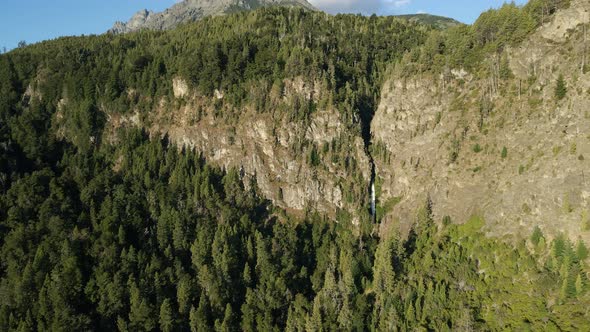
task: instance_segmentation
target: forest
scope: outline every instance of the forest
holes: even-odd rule
[[[309,208],[302,216],[293,216],[262,197],[255,181],[246,181],[240,169],[214,167],[200,152],[172,144],[166,136],[155,137],[141,128],[119,128],[117,145],[103,139],[108,110],[124,114],[135,107],[147,112],[162,98],[172,99],[172,78],[182,76],[202,95],[212,95],[216,89],[225,90],[234,113],[244,104],[256,104],[259,112],[270,112],[272,107],[250,93],[252,86],[265,82],[269,90],[284,79],[299,76],[323,82],[326,100],[285,110],[296,121],[303,121],[323,103],[331,104],[344,115],[351,130],[365,134],[379,96],[379,85],[388,69],[405,62],[411,70],[438,71],[451,62],[476,67],[484,55],[521,40],[560,6],[568,5],[564,1],[534,0],[523,8],[511,4],[484,14],[473,26],[459,26],[444,31],[391,17],[337,15],[276,8],[211,18],[170,31],[64,38],[23,47],[0,56],[0,331],[353,331],[590,330],[587,261],[589,252],[582,240],[573,242],[564,235],[546,236],[538,227],[531,235],[513,242],[486,237],[483,219],[475,215],[468,221],[434,220],[429,199],[415,214],[411,234],[379,237],[370,224],[357,226],[345,218],[335,221]],[[130,90],[140,91],[143,98],[130,98]]]

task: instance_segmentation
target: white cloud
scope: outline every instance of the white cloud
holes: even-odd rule
[[[396,9],[409,5],[412,0],[307,0],[318,8],[331,13],[361,13],[365,14],[382,13],[390,13]]]

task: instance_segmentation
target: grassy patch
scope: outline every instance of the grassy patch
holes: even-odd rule
[[[461,234],[465,236],[468,235],[472,235],[477,234],[482,232],[482,229],[485,225],[485,221],[483,217],[478,215],[474,215],[470,217],[470,218],[467,222],[459,226],[458,228]]]
[[[484,149],[477,143],[472,147],[472,151],[475,153],[478,153],[482,151]]]
[[[389,212],[393,211],[394,207],[401,202],[402,198],[403,197],[394,197],[389,199],[385,202],[376,206],[376,213],[377,221],[380,222],[386,214],[391,213]]]

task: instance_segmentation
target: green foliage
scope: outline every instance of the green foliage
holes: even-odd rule
[[[454,137],[451,142],[449,157],[450,164],[456,162],[459,156],[460,151],[461,147],[461,141],[455,137]]]
[[[165,299],[162,303],[160,307],[159,316],[160,320],[160,329],[165,332],[169,332],[172,331],[175,324],[172,315],[173,315],[171,306],[170,301],[169,299]]]
[[[576,254],[578,259],[582,261],[584,261],[588,258],[589,252],[583,240],[582,242],[581,238],[578,242],[576,249]]]
[[[520,43],[538,27],[550,19],[557,9],[569,6],[569,0],[531,0],[524,6],[518,6],[514,2],[506,3],[498,9],[491,9],[481,14],[473,25],[460,25],[452,27],[441,32],[430,35],[423,47],[413,50],[411,56],[404,58],[402,65],[406,74],[421,72],[445,73],[452,68],[464,68],[475,74],[491,74],[485,64],[484,59],[491,55],[500,55],[506,47]],[[498,72],[493,74],[502,79],[510,79],[512,75],[505,56],[501,56],[497,61],[496,67]]]
[[[559,101],[565,98],[565,97],[567,93],[567,88],[563,74],[560,74],[557,80],[555,90],[555,98]]]
[[[536,246],[538,245],[542,237],[543,239],[543,234],[541,230],[537,225],[534,229],[532,234],[530,238],[531,242]]]
[[[483,236],[484,220],[475,216],[459,227],[447,221],[441,230],[432,220],[431,202],[418,213],[418,223],[407,239],[358,237],[351,224],[337,224],[313,214],[300,221],[280,220],[268,204],[256,196],[256,190],[245,190],[239,172],[215,170],[191,151],[179,151],[164,140],[149,141],[145,132],[124,132],[123,144],[86,151],[66,146],[54,171],[43,169],[28,173],[15,172],[15,178],[0,201],[8,205],[0,223],[3,234],[0,321],[4,331],[27,325],[32,329],[163,330],[303,330],[313,328],[328,330],[363,330],[370,326],[380,329],[443,329],[453,326],[473,326],[478,329],[544,329],[548,318],[563,329],[586,328],[587,318],[576,301],[587,301],[587,283],[582,264],[589,252],[580,240],[575,249],[563,235],[550,244],[551,255],[543,254],[542,238],[536,230],[531,239],[540,238],[534,256],[523,246],[515,247]],[[119,156],[125,156],[117,173],[111,170]],[[548,257],[545,267],[534,257]],[[546,306],[553,299],[559,299],[558,306]]]
[[[482,151],[483,150],[481,146],[477,143],[474,145],[473,145],[472,149],[474,153],[478,153]]]
[[[507,158],[508,155],[508,151],[506,147],[504,146],[502,149],[501,154],[501,158],[503,159]]]

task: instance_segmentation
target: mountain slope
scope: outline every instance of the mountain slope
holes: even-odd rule
[[[209,16],[217,16],[239,11],[256,9],[261,7],[274,6],[302,7],[307,9],[314,10],[315,8],[305,0],[185,0],[176,4],[162,12],[157,13],[146,10],[142,10],[137,13],[127,22],[116,22],[113,27],[108,31],[111,33],[125,33],[135,31],[142,29],[161,30],[167,30],[175,27],[183,23],[193,22]]]

